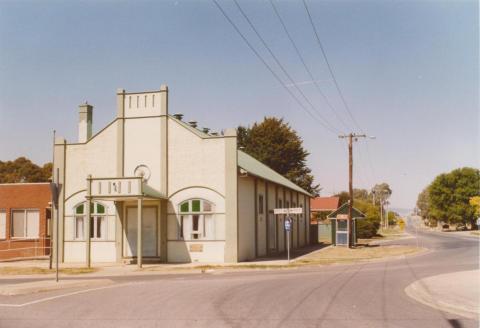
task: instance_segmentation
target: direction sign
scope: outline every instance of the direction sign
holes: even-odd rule
[[[274,214],[302,214],[303,212],[303,208],[299,207],[301,208],[282,208],[274,209]]]

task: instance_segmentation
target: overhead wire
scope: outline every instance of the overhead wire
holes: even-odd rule
[[[349,128],[337,111],[335,109],[319,86],[318,82],[313,75],[297,46],[278,10],[276,6],[273,1],[274,0],[269,0],[270,3],[276,15],[282,26],[284,31],[292,45],[304,68],[311,80],[314,84],[318,92],[322,97],[329,108],[342,125],[349,131]]]
[[[307,114],[318,122],[330,132],[336,134],[340,131],[333,126],[319,111],[311,102],[281,63],[236,0],[233,0],[242,15],[270,54],[287,78],[302,96],[302,97],[318,115],[316,117],[287,86],[275,71],[260,54],[241,31],[218,2],[217,0],[212,0],[221,13],[239,35],[249,48],[287,92],[294,100]],[[347,103],[332,69],[309,10],[306,1],[302,0],[318,44],[328,68],[331,77],[344,106],[354,124],[363,134],[364,132],[354,117]],[[270,0],[272,7],[281,23],[283,28],[309,76],[315,84],[317,89],[324,99],[328,106],[343,125],[348,128],[348,125],[341,118],[329,101],[325,94],[321,90],[311,71],[305,61],[272,0]],[[368,158],[371,171],[375,172],[369,151],[368,144],[366,144]]]
[[[368,142],[365,142],[365,144],[367,156],[369,166],[372,173],[373,179],[377,182],[375,183],[379,183],[378,178],[377,171],[376,173],[375,167],[371,158],[370,149],[369,151],[369,146]]]
[[[270,72],[301,108],[315,120],[323,126],[332,133],[335,134],[338,132],[334,129],[320,120],[310,111],[286,85],[274,70],[258,52],[252,44],[248,40],[229,16],[218,2],[217,0],[212,0],[222,14],[225,18],[239,35],[249,48]]]
[[[350,109],[346,101],[342,91],[336,78],[327,56],[317,30],[313,21],[310,11],[306,2],[306,0],[302,0],[311,25],[316,39],[324,59],[326,64],[335,86],[338,92],[342,102],[352,121],[357,128],[363,133],[365,132],[363,130],[357,122]]]
[[[329,61],[322,43],[320,39],[319,34],[316,27],[309,9],[306,0],[302,0],[305,9],[315,36],[315,38],[318,44],[324,59],[335,86],[342,102],[354,125],[364,134],[365,134],[364,130],[361,127],[356,120],[353,114],[350,109],[337,80],[334,73]],[[366,148],[367,152],[368,162],[373,173],[376,179],[378,178],[372,161],[369,149],[368,143],[366,143]]]
[[[319,117],[329,126],[338,133],[341,130],[336,129],[320,112],[313,104],[310,100],[301,89],[291,76],[267,43],[240,5],[237,0],[233,0],[239,11],[260,40],[263,45],[267,50],[270,54],[276,63],[280,68],[287,78],[290,81],[297,91],[302,97],[309,105],[312,110],[316,112]]]
[[[359,174],[363,176],[366,179],[364,180],[360,175],[360,179],[364,185],[364,186],[369,188],[373,187],[372,180],[372,176],[370,171],[366,169],[364,156],[362,155],[362,151],[357,147],[355,147],[357,156],[358,154],[359,170]]]

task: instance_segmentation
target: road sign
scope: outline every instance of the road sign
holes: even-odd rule
[[[282,208],[274,209],[274,214],[301,214],[303,213],[303,209],[301,207],[299,208]]]
[[[292,223],[290,218],[286,218],[284,222],[285,229],[286,231],[290,231],[291,229]]]
[[[285,228],[286,232],[287,246],[287,259],[289,263],[290,261],[290,236],[292,224],[292,220],[290,217],[286,217],[284,223]]]
[[[478,219],[477,217],[476,225],[479,226],[480,226],[480,216]]]

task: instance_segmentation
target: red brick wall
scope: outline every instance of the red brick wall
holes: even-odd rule
[[[0,210],[6,210],[6,239],[0,240],[0,260],[25,257],[32,257],[45,255],[49,255],[50,237],[47,230],[47,218],[50,218],[50,209],[51,195],[50,188],[48,183],[26,183],[24,184],[0,184]],[[17,209],[34,209],[39,211],[39,238],[34,239],[22,240],[12,238],[11,231],[12,210]]]

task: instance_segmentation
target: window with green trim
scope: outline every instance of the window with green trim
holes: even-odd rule
[[[107,215],[105,206],[103,204],[96,202],[90,202],[90,238],[98,240],[103,240],[107,238],[107,224],[106,215]],[[74,209],[75,216],[74,219],[74,239],[79,240],[85,240],[85,228],[86,218],[85,207],[87,203],[86,202],[76,206]]]
[[[80,205],[78,205],[75,209],[75,214],[83,214],[84,212],[84,205],[82,204]]]
[[[184,201],[184,202],[180,204],[179,209],[180,209],[180,213],[205,213],[212,212],[213,210],[213,205],[211,202],[201,199],[192,199],[190,200]]]
[[[200,199],[191,199],[180,203],[178,207],[180,214],[178,217],[177,226],[177,240],[215,240],[220,239],[217,237],[218,233],[216,226],[217,226],[217,219],[213,212],[214,212],[214,204],[206,200]]]
[[[192,200],[192,212],[200,212],[200,200]]]

